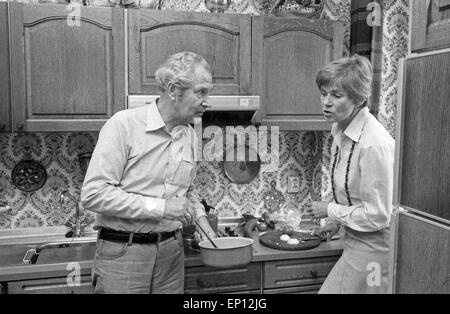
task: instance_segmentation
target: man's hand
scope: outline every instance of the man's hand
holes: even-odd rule
[[[211,228],[209,223],[205,216],[200,216],[202,217],[198,218],[198,222],[206,233],[207,233],[210,238],[215,238],[218,236],[217,235],[212,228]],[[204,240],[208,238],[197,228],[197,231],[195,235],[198,242],[199,241]]]
[[[328,217],[327,210],[327,209],[329,202],[325,202],[322,201],[318,202],[313,202],[312,201],[311,206],[308,210],[307,208],[307,212],[309,212],[313,215],[315,219],[319,219]]]
[[[340,226],[336,223],[332,222],[328,222],[325,226],[321,227],[317,227],[313,230],[313,234],[317,235],[321,237],[326,237],[328,241],[329,240],[330,240],[333,235],[334,235],[339,232]]]
[[[163,218],[170,220],[174,220],[185,221],[186,219],[185,217],[186,213],[192,213],[193,211],[191,202],[185,197],[175,197],[166,200]]]

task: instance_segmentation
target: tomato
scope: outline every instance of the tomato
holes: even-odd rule
[[[266,231],[268,228],[267,224],[263,222],[261,222],[257,224],[257,227],[258,231]]]
[[[288,225],[284,226],[282,229],[282,233],[290,236],[291,235],[293,234],[294,230],[292,226]]]

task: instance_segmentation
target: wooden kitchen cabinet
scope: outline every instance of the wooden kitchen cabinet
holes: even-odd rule
[[[394,251],[396,264],[394,272],[393,292],[401,294],[411,293],[418,294],[416,293],[450,294],[450,224],[439,223],[431,219],[410,213],[403,212],[396,215],[396,246]]]
[[[10,27],[11,45],[12,101],[13,131],[92,131],[99,130],[105,121],[116,112],[126,108],[125,89],[125,53],[124,30],[124,9],[81,7],[79,12],[81,17],[77,20],[67,20],[74,11],[68,11],[66,6],[56,5],[27,5],[19,3],[10,3],[11,23]]]
[[[264,263],[264,278],[263,293],[273,294],[280,293],[317,293],[325,279],[339,258],[339,256],[327,256],[327,257],[273,261]]]
[[[394,205],[403,209],[393,215],[394,237],[391,262],[393,274],[390,287],[392,293],[450,293],[450,181],[449,177],[450,169],[450,109],[447,102],[450,97],[450,49],[436,51],[412,55],[400,60],[399,67],[399,77],[396,134],[395,174],[394,179]]]
[[[428,0],[426,1],[412,1],[411,4],[411,51],[416,52],[450,47],[450,0]]]
[[[154,74],[159,65],[171,54],[182,51],[192,51],[204,57],[211,67],[214,87],[210,94],[217,95],[249,95],[251,91],[251,16],[245,15],[184,12],[143,10],[128,10],[128,56],[129,68],[128,72],[129,82],[128,86],[129,94],[159,94],[159,90],[155,80]]]
[[[227,269],[221,269],[202,266],[194,267],[187,267],[185,271],[185,293],[189,294],[192,293],[261,293],[261,263],[251,263],[246,266],[237,268]]]
[[[253,94],[259,94],[261,98],[261,108],[257,120],[263,124],[279,126],[281,130],[329,130],[331,126],[324,121],[320,99],[320,94],[315,82],[315,77],[319,69],[328,62],[343,57],[343,26],[341,22],[322,20],[314,20],[296,17],[260,17],[252,18],[252,77],[254,84]]]
[[[10,294],[89,294],[93,293],[93,289],[90,275],[82,275],[80,279],[80,284],[76,286],[69,286],[67,283],[67,277],[62,277],[28,280],[7,282],[7,293]]]
[[[0,71],[1,75],[0,76],[0,132],[6,132],[11,131],[11,118],[10,85],[9,54],[9,43],[8,10],[8,3],[4,2],[0,2]]]

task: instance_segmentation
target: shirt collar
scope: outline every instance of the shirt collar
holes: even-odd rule
[[[157,105],[156,101],[155,101],[148,105],[147,116],[147,122],[145,131],[154,131],[158,129],[162,128],[166,126],[162,118],[158,108]]]
[[[353,119],[344,131],[343,133],[354,142],[359,142],[361,135],[362,131],[367,120],[370,116],[370,113],[368,107],[363,107]],[[331,132],[333,136],[335,136],[343,131],[339,129],[337,123],[335,123],[332,128]]]

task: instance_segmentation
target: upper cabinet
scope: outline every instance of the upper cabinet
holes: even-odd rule
[[[11,64],[12,82],[13,131],[58,131],[99,130],[105,121],[116,112],[126,108],[125,91],[125,68],[124,11],[121,9],[82,7],[77,11],[68,12],[68,6],[54,5],[25,5],[11,2],[10,7]],[[71,19],[72,14],[75,18]]]
[[[315,77],[319,69],[328,62],[343,57],[343,26],[340,22],[321,20],[312,20],[303,18],[279,17],[253,17],[252,28],[252,75],[254,86],[253,93],[261,96],[261,109],[258,119],[264,124],[279,126],[281,130],[330,130],[330,124],[324,121],[320,99],[320,94],[315,82]]]
[[[0,71],[0,132],[11,131],[11,114],[10,91],[10,87],[9,54],[9,45],[8,22],[8,17],[7,2],[0,2]]]
[[[411,51],[421,51],[445,48],[450,46],[450,0],[429,0],[425,1],[412,1],[411,4]]]
[[[170,55],[182,51],[192,51],[204,57],[211,67],[214,87],[210,94],[217,95],[249,95],[252,89],[251,60],[251,16],[246,15],[202,13],[146,10],[128,10],[128,56],[129,66],[128,73],[129,81],[128,86],[129,94],[159,94],[159,90],[155,80],[154,74],[159,65]]]
[[[239,14],[224,14],[136,9],[85,7],[72,8],[60,5],[9,3],[0,3],[0,42],[5,43],[0,46],[0,115],[0,131],[98,131],[114,113],[127,108],[126,94],[156,95],[160,93],[153,74],[169,55],[182,51],[192,51],[203,56],[211,66],[214,87],[210,95],[261,95],[261,109],[253,122],[279,126],[283,130],[329,130],[331,125],[323,120],[319,93],[314,81],[317,71],[329,61],[341,57],[343,52],[343,26],[340,22],[292,17],[257,17]]]

